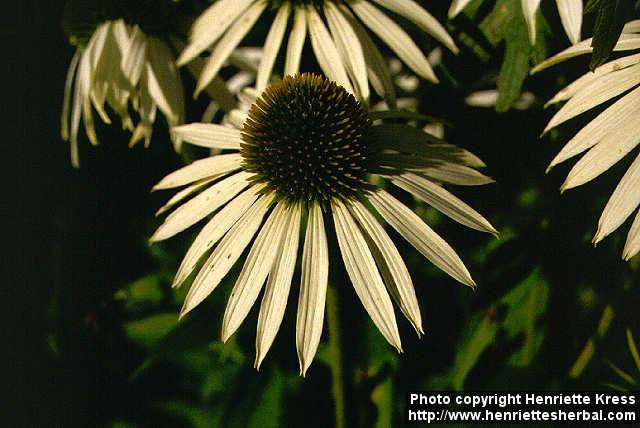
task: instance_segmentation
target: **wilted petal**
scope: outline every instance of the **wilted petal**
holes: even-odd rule
[[[325,229],[320,206],[315,203],[310,206],[302,258],[302,275],[298,303],[296,329],[296,344],[300,368],[300,374],[304,376],[314,357],[322,334],[329,266],[327,242]]]
[[[331,205],[338,243],[344,264],[356,292],[367,312],[386,340],[400,352],[402,352],[402,348],[392,304],[367,243],[354,220],[345,205],[335,198]]]
[[[475,283],[461,260],[452,248],[411,210],[382,189],[378,189],[370,193],[369,200],[382,217],[412,245],[434,264],[458,281],[471,287],[475,287]]]
[[[271,195],[265,195],[254,203],[234,225],[220,242],[194,280],[185,299],[180,315],[181,318],[205,299],[218,285],[238,259],[257,231],[273,199]]]
[[[256,339],[256,355],[254,366],[258,368],[271,346],[282,321],[287,302],[296,263],[299,240],[301,213],[301,208],[298,203],[288,208],[284,235],[277,249],[277,256],[270,272],[262,302],[258,319]]]
[[[411,323],[419,335],[423,333],[421,316],[419,307],[412,281],[407,268],[401,256],[393,242],[384,229],[363,204],[358,201],[352,201],[347,205],[366,236],[370,248],[387,288],[398,304],[404,314]]]

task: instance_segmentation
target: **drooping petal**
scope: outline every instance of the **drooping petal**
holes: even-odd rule
[[[362,48],[368,72],[368,77],[372,86],[378,95],[384,98],[389,106],[394,107],[396,103],[395,87],[393,83],[390,70],[387,62],[375,44],[357,19],[345,5],[339,3],[338,7],[351,26],[358,38]]]
[[[229,298],[223,319],[221,338],[224,343],[234,333],[244,320],[259,294],[271,269],[278,253],[273,248],[277,249],[285,233],[284,227],[288,220],[287,211],[288,201],[281,201],[276,206],[265,222],[257,236],[251,248]]]
[[[324,6],[324,12],[328,22],[332,34],[336,42],[336,46],[342,58],[344,59],[347,70],[353,81],[356,92],[362,100],[368,100],[369,96],[369,90],[366,65],[364,55],[361,44],[355,32],[350,24],[333,2],[327,1]]]
[[[285,2],[280,7],[272,24],[264,44],[263,54],[257,71],[256,84],[255,86],[258,91],[262,92],[266,87],[270,78],[274,63],[281,46],[289,17],[290,13],[290,7],[289,3]]]
[[[638,124],[640,120],[640,109],[638,109],[634,115],[630,117],[628,122],[606,135],[598,144],[593,147],[577,162],[569,173],[561,188],[561,191],[576,187],[590,181],[607,170],[625,156],[640,143],[640,133],[637,132]]]
[[[146,59],[146,52],[147,44],[145,35],[139,27],[135,26],[132,31],[127,48],[122,58],[121,68],[124,75],[128,80],[132,88],[135,87],[138,83],[145,65]]]
[[[303,49],[307,31],[307,26],[305,9],[301,7],[296,7],[294,11],[294,23],[288,39],[284,71],[284,75],[294,75],[298,73]]]
[[[450,50],[455,53],[460,52],[451,37],[442,25],[425,9],[413,0],[373,0],[378,4],[404,17],[412,22],[446,46]]]
[[[319,65],[328,78],[336,82],[352,93],[354,92],[345,69],[337,48],[326,27],[314,6],[308,6],[306,9],[306,17],[309,27],[309,31],[312,47]]]
[[[215,180],[216,176],[210,177],[199,180],[193,183],[181,190],[169,199],[162,207],[158,209],[155,215],[158,216],[169,210],[174,206],[189,196],[196,192],[200,190],[205,186]]]
[[[61,137],[64,141],[69,140],[70,135],[69,122],[69,117],[71,108],[72,90],[74,79],[82,51],[78,48],[74,54],[69,65],[65,81],[62,112],[61,117]]]
[[[640,203],[640,153],[634,161],[618,184],[608,201],[599,220],[598,229],[593,239],[593,243],[598,243],[621,225],[632,212],[637,208]]]
[[[453,0],[448,11],[448,15],[449,19],[452,19],[460,13],[471,1],[472,0]]]
[[[198,160],[169,174],[154,186],[152,190],[168,189],[188,184],[201,179],[213,177],[233,171],[240,167],[242,160],[241,154],[233,153]]]
[[[558,10],[564,30],[572,44],[575,44],[579,42],[581,37],[581,32],[583,9],[583,0],[556,0]]]
[[[235,174],[215,184],[178,208],[166,218],[164,222],[156,231],[150,239],[151,242],[157,242],[168,238],[186,229],[204,218],[226,203],[246,187],[249,185],[248,179],[252,174],[242,171]]]
[[[251,29],[254,25],[268,4],[265,0],[259,0],[253,4],[239,17],[236,20],[230,28],[218,42],[213,49],[210,56],[199,77],[194,94],[195,98],[203,90],[218,73],[229,56]]]
[[[407,66],[420,76],[437,84],[438,81],[428,61],[422,52],[402,28],[374,6],[365,0],[357,0],[349,4],[351,8],[362,21],[367,26],[385,42]]]
[[[185,299],[180,315],[181,318],[205,299],[219,284],[235,263],[251,240],[260,226],[263,218],[270,206],[273,199],[272,195],[265,195],[255,202],[232,227],[216,247],[194,280]]]
[[[351,212],[364,232],[375,260],[384,280],[385,285],[400,307],[403,313],[411,323],[419,335],[423,333],[421,315],[413,284],[407,268],[401,256],[393,242],[384,229],[363,204],[358,201],[351,201],[348,205]]]
[[[570,58],[592,52],[592,46],[591,48],[592,39],[590,38],[581,41],[538,64],[531,69],[530,73],[534,74],[556,64],[564,61]],[[616,44],[613,49],[615,51],[621,51],[632,50],[640,48],[640,34],[627,34],[623,33]]]
[[[341,201],[334,199],[331,204],[337,239],[344,264],[357,295],[374,323],[388,342],[400,352],[402,352],[401,342],[397,326],[392,303],[365,239],[346,206]]]
[[[551,99],[545,104],[545,107],[568,99],[572,97],[577,93],[590,84],[604,76],[609,74],[636,64],[640,62],[640,54],[634,54],[611,61],[596,68],[593,72],[589,72],[577,79],[567,86],[562,89]]]
[[[235,21],[237,17],[249,7],[256,0],[219,0],[215,2],[196,19],[190,31],[189,44],[181,54],[177,61],[177,65],[183,65],[189,62],[218,40]]]
[[[188,276],[192,273],[201,257],[219,241],[236,222],[253,204],[258,197],[258,193],[263,187],[263,185],[253,185],[232,200],[211,218],[207,224],[203,227],[189,248],[182,261],[173,280],[172,287],[179,287]]]
[[[536,13],[539,7],[540,0],[521,0],[521,5],[523,14],[527,25],[530,42],[533,46],[536,42]]]
[[[490,233],[497,236],[498,233],[492,225],[480,214],[471,207],[442,187],[424,178],[411,173],[406,173],[391,179],[392,183],[410,193],[456,221],[471,228],[481,231]]]
[[[369,200],[380,215],[412,245],[428,259],[438,267],[458,281],[471,287],[475,287],[475,284],[463,262],[449,244],[438,235],[411,210],[381,188],[369,193]]]
[[[173,127],[171,130],[177,137],[195,145],[208,148],[225,149],[239,150],[242,142],[241,132],[237,129],[214,124],[200,123],[192,123]]]
[[[583,88],[577,93],[555,114],[546,127],[543,134],[562,123],[612,98],[617,96],[634,87],[640,83],[640,64],[636,64],[616,72],[610,73],[592,82]]]
[[[148,86],[149,94],[167,119],[170,126],[174,126],[180,124],[184,119],[184,97],[181,80],[178,72],[174,64],[174,60],[171,52],[165,44],[159,40],[154,38],[149,38],[147,47],[148,55],[148,66],[147,68],[149,81]]]
[[[313,203],[309,208],[309,213],[302,258],[302,275],[298,303],[296,327],[296,344],[300,368],[300,374],[304,376],[315,355],[322,334],[325,306],[329,265],[327,241],[322,212],[319,204]]]
[[[629,117],[638,111],[638,106],[640,106],[640,87],[630,92],[601,113],[578,132],[561,150],[552,161],[547,169],[547,172],[556,165],[586,150],[595,145],[600,141],[608,134],[628,122]]]
[[[287,302],[296,263],[299,240],[301,213],[301,208],[298,203],[289,207],[287,213],[287,220],[285,226],[285,233],[277,249],[277,256],[270,272],[260,309],[257,326],[256,343],[256,354],[254,367],[259,368],[261,363],[271,346],[282,321]]]

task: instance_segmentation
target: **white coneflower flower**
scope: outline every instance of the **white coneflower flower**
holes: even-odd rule
[[[106,124],[112,123],[106,109],[107,104],[120,118],[123,128],[132,131],[130,146],[143,139],[149,144],[158,108],[164,114],[169,127],[183,123],[184,113],[183,89],[178,72],[174,64],[174,57],[168,46],[160,39],[147,35],[137,26],[129,26],[121,19],[102,23],[96,29],[86,45],[77,48],[69,67],[66,80],[61,125],[62,139],[70,141],[73,166],[79,166],[78,145],[78,133],[81,120],[83,121],[86,133],[91,143],[97,145],[99,141],[95,131],[92,108]],[[136,126],[129,113],[130,105],[140,118]]]
[[[209,215],[214,214],[196,238],[179,267],[173,286],[178,287],[194,272],[203,256],[213,249],[193,280],[181,312],[182,316],[200,304],[221,282],[257,233],[229,299],[222,324],[222,340],[226,341],[241,324],[266,283],[258,320],[255,367],[259,367],[273,341],[282,319],[290,289],[298,252],[300,223],[306,218],[297,317],[297,345],[301,374],[305,373],[315,354],[321,336],[329,268],[329,253],[337,254],[337,249],[328,249],[325,222],[333,220],[343,261],[356,292],[366,310],[385,338],[400,351],[401,343],[390,296],[394,298],[417,332],[422,333],[421,316],[410,276],[401,256],[392,241],[369,208],[369,204],[393,227],[429,260],[461,283],[474,287],[475,283],[455,251],[412,211],[384,190],[368,183],[369,174],[378,174],[461,223],[475,229],[496,234],[490,223],[474,210],[442,187],[441,183],[476,185],[493,181],[473,168],[484,164],[470,152],[442,142],[431,144],[433,138],[415,128],[397,124],[374,123],[359,102],[343,88],[321,76],[305,74],[287,77],[267,88],[249,109],[230,121],[237,127],[195,123],[173,128],[184,140],[197,145],[235,151],[199,160],[165,177],[154,189],[167,189],[187,185],[160,210],[166,210],[194,193],[199,193],[168,216],[150,240],[161,241],[181,232]]]
[[[568,37],[572,44],[577,43],[581,37],[581,31],[583,11],[583,0],[555,0],[563,27]],[[536,14],[541,2],[540,0],[521,0],[521,5],[528,31],[531,44],[535,44],[536,38]],[[449,18],[453,18],[463,10],[472,0],[453,0],[448,13]]]
[[[413,0],[225,0],[218,0],[204,11],[191,28],[189,43],[178,59],[178,64],[186,64],[206,50],[211,48],[211,54],[199,78],[195,94],[200,93],[217,74],[228,56],[252,28],[265,9],[271,8],[277,11],[264,45],[264,53],[257,72],[256,90],[262,91],[267,85],[290,19],[294,22],[288,37],[284,70],[284,75],[293,75],[299,71],[302,51],[307,31],[318,63],[327,76],[364,100],[369,98],[369,80],[376,92],[389,98],[393,98],[393,88],[385,60],[359,21],[387,44],[403,62],[417,74],[433,82],[438,81],[424,54],[406,32],[373,3],[408,19],[454,52],[459,51],[450,36],[437,20]]]
[[[543,133],[590,109],[616,98],[614,102],[575,135],[552,161],[548,169],[587,150],[586,154],[575,164],[562,186],[562,191],[587,183],[604,172],[624,157],[640,143],[640,52],[608,62],[582,76],[563,89],[546,104],[552,104],[567,100],[566,104],[553,116]],[[638,156],[621,180],[610,198],[601,216],[593,242],[597,243],[618,228],[636,209],[640,203],[640,156]],[[613,51],[640,50],[640,20],[627,23]],[[592,51],[591,39],[587,39],[548,59],[534,68],[531,72],[537,72],[571,57]],[[623,259],[628,260],[640,251],[640,211],[631,226],[623,252]]]

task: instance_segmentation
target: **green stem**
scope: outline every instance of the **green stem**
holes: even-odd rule
[[[340,338],[340,324],[338,306],[338,297],[336,289],[331,285],[327,288],[327,319],[329,334],[329,356],[332,379],[332,392],[335,404],[335,428],[345,428],[345,401],[343,371]]]

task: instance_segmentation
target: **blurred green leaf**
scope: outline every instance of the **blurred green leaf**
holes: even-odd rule
[[[451,373],[451,384],[455,390],[463,390],[465,379],[478,360],[480,356],[485,350],[489,346],[493,343],[498,331],[498,326],[496,318],[495,308],[491,308],[483,314],[475,317],[469,325],[458,349]]]
[[[393,406],[393,385],[391,377],[387,377],[389,378],[375,386],[371,394],[371,401],[375,404],[377,411],[377,417],[374,428],[384,428],[392,426]]]
[[[114,297],[118,300],[122,300],[128,309],[132,309],[136,306],[143,305],[154,305],[160,303],[164,297],[163,284],[167,284],[169,279],[165,273],[156,272],[145,276],[135,281],[129,285],[117,291]]]
[[[175,312],[157,314],[139,320],[131,321],[124,323],[123,327],[127,336],[135,343],[146,348],[152,348],[172,330],[175,328],[178,322],[178,316]]]
[[[282,426],[280,420],[283,407],[284,385],[284,379],[281,373],[277,370],[273,370],[270,376],[268,383],[262,392],[249,421],[249,427],[261,428],[276,427]]]
[[[519,1],[507,0],[499,0],[490,14],[481,22],[480,27],[490,43],[497,46],[504,41],[505,47],[504,57],[497,80],[497,86],[499,93],[496,105],[496,111],[503,112],[509,110],[512,104],[519,98],[523,83],[528,74],[530,60],[541,61],[546,55],[546,47],[544,41],[547,26],[542,15],[538,10],[536,19],[537,29],[536,45],[531,47],[526,24]]]

